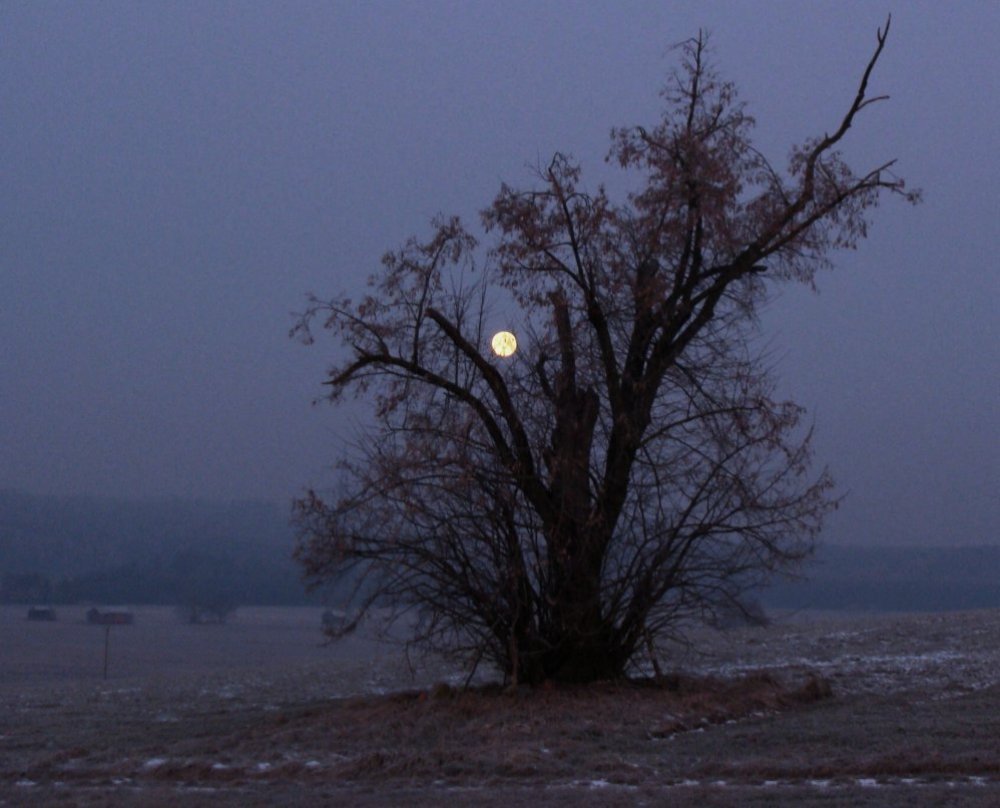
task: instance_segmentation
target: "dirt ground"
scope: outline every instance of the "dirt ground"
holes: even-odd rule
[[[692,644],[661,649],[661,666],[673,672],[660,687],[620,684],[510,692],[482,686],[461,690],[465,674],[434,661],[407,660],[400,650],[361,633],[336,646],[324,646],[316,609],[244,609],[226,626],[182,626],[169,609],[137,609],[135,625],[112,628],[108,637],[108,679],[103,678],[105,630],[83,622],[83,610],[61,610],[56,623],[28,623],[25,609],[0,608],[0,805],[326,805],[662,805],[1000,805],[1000,612],[880,616],[799,615],[780,617],[772,627],[695,631]]]

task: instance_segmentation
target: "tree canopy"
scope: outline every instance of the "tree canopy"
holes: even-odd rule
[[[887,160],[860,174],[849,167],[837,149],[863,109],[882,98],[869,96],[868,83],[886,42],[887,24],[863,73],[855,96],[834,130],[792,149],[786,170],[778,169],[751,144],[753,124],[733,85],[711,67],[703,34],[681,45],[681,63],[662,93],[664,111],[656,124],[613,129],[608,161],[626,172],[635,189],[617,201],[602,187],[587,191],[579,165],[561,153],[540,169],[531,188],[502,185],[475,235],[456,217],[437,217],[427,239],[412,238],[386,256],[361,300],[312,298],[294,332],[310,342],[318,325],[332,331],[348,354],[328,375],[330,401],[355,393],[375,402],[376,427],[361,437],[356,455],[343,461],[343,490],[333,498],[311,492],[296,505],[302,530],[297,555],[314,584],[347,574],[358,575],[361,613],[374,604],[414,617],[414,640],[477,665],[484,659],[516,682],[585,681],[623,675],[690,618],[742,607],[745,592],[808,557],[825,515],[836,503],[828,473],[811,474],[809,433],[800,406],[777,399],[765,360],[753,349],[760,307],[779,283],[810,282],[836,249],[855,247],[866,234],[869,212],[886,193],[917,201]],[[504,296],[519,350],[506,359],[490,353],[489,311]]]

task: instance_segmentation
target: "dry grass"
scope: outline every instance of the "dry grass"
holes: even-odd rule
[[[798,708],[830,696],[829,684],[813,675],[788,683],[766,673],[731,679],[676,676],[664,679],[508,691],[495,686],[460,690],[445,685],[382,696],[358,697],[302,704],[271,713],[248,710],[215,722],[200,714],[197,726],[146,729],[145,744],[129,731],[118,735],[119,744],[104,735],[100,744],[68,746],[51,754],[39,754],[16,777],[33,781],[120,782],[170,782],[184,785],[300,781],[372,784],[443,781],[454,785],[514,781],[570,782],[583,776],[621,784],[639,784],[656,772],[652,761],[641,759],[658,743],[676,734]]]
[[[633,780],[635,765],[622,765],[622,751],[689,730],[786,709],[815,701],[831,693],[825,682],[815,677],[790,685],[764,674],[727,681],[714,678],[676,677],[660,682],[646,681],[504,691],[495,686],[464,691],[442,686],[377,698],[358,698],[279,716],[255,733],[255,741],[267,740],[280,748],[293,749],[321,737],[332,762],[330,774],[345,779],[425,778],[474,783],[488,777],[512,778],[544,776],[547,780],[578,777],[587,770],[616,781]]]

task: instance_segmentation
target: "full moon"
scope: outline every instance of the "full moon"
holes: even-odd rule
[[[500,331],[493,336],[491,343],[491,347],[495,354],[501,357],[509,357],[516,351],[517,347],[516,339],[513,333],[506,331]]]

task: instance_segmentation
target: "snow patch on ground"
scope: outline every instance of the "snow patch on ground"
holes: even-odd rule
[[[1000,683],[1000,667],[997,650],[990,641],[993,635],[975,622],[983,617],[959,612],[937,626],[932,615],[842,617],[841,622],[869,620],[876,624],[863,629],[844,628],[817,632],[814,627],[791,622],[763,628],[751,627],[719,632],[700,630],[691,638],[695,651],[672,649],[682,670],[724,677],[738,676],[764,669],[776,672],[816,671],[831,680],[837,693],[863,695],[932,689],[938,694],[933,698],[946,700],[968,692],[981,690]]]

